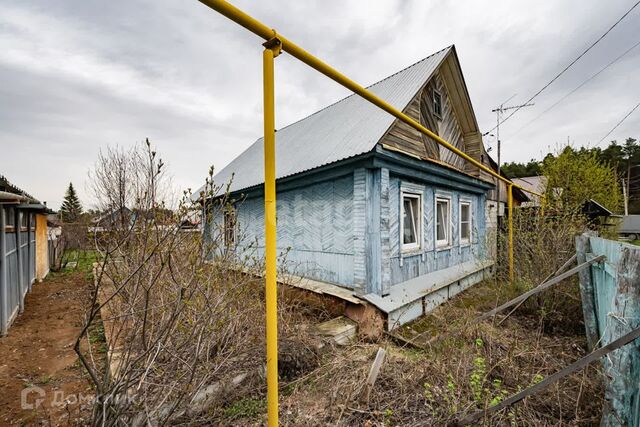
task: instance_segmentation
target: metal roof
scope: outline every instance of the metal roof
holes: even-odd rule
[[[540,193],[544,193],[546,190],[547,180],[547,176],[527,176],[529,177],[513,178],[512,180],[515,184],[519,185],[528,190]],[[530,201],[523,203],[523,206],[540,206],[540,197],[536,195],[532,194],[526,194]]]
[[[276,179],[286,177],[371,151],[396,119],[393,116],[360,97],[353,94],[303,119],[278,130],[276,134]],[[433,54],[414,64],[372,85],[368,89],[398,109],[404,110],[442,62],[454,48],[450,46]],[[214,183],[225,184],[233,178],[229,191],[234,192],[264,183],[263,141],[261,137],[223,169],[214,176]],[[201,189],[194,194],[194,198],[200,196]]]

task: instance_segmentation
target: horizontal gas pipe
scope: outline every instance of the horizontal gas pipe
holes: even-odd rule
[[[489,174],[510,185],[528,193],[543,197],[540,193],[535,192],[514,183],[471,157],[388,103],[319,59],[312,55],[283,36],[224,0],[198,0],[202,3],[218,12],[267,41],[277,36],[282,44],[282,50],[286,52],[345,87],[422,133],[433,139],[438,143]]]

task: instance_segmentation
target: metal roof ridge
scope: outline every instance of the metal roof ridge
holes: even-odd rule
[[[446,50],[454,47],[454,43],[423,58],[403,68],[388,76],[365,87],[367,89],[369,89],[423,62],[436,55],[441,53]],[[279,129],[276,129],[276,132],[281,131],[296,124],[305,120],[311,117],[352,97],[357,96],[356,92],[351,94],[344,97],[306,116],[286,125]],[[258,137],[254,142],[261,140],[264,137]]]

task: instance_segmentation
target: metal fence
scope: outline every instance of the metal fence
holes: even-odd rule
[[[23,210],[13,207],[0,205],[0,334],[5,335],[9,327],[15,318],[24,308],[24,299],[32,284],[35,280],[36,270],[35,214],[27,210]]]

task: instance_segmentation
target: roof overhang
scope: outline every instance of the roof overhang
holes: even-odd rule
[[[27,197],[19,194],[3,191],[0,191],[0,203],[8,203],[15,204],[28,201],[31,200]]]

